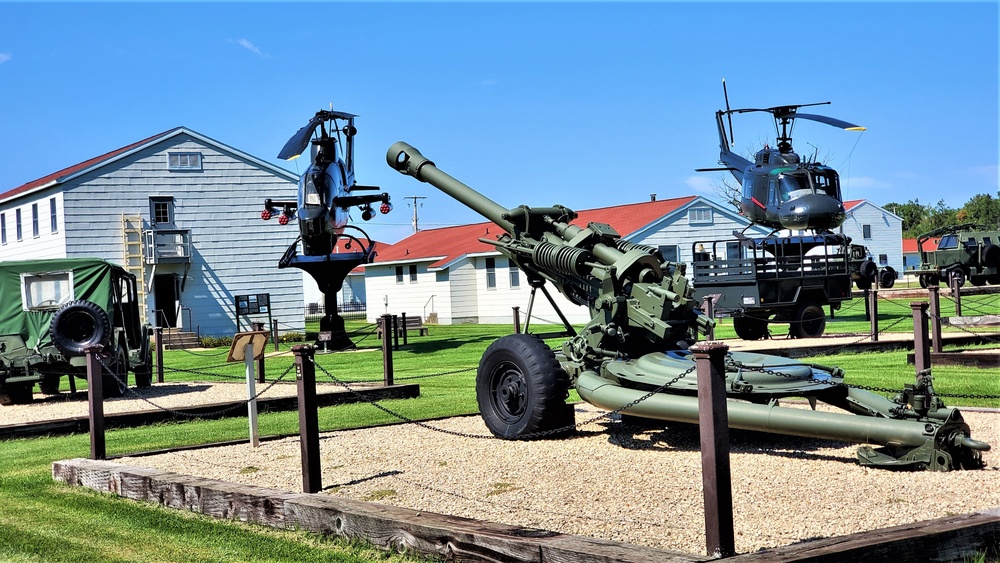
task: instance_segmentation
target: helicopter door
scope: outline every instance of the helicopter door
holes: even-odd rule
[[[767,182],[767,206],[765,212],[766,219],[775,223],[779,222],[778,209],[782,202],[781,193],[781,182],[779,182],[778,177],[770,176]]]

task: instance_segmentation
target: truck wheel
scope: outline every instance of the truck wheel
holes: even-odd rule
[[[59,393],[61,376],[54,374],[44,375],[40,381],[39,386],[41,393],[48,395],[54,395]]]
[[[33,382],[23,382],[21,383],[5,384],[0,387],[0,405],[31,404],[33,397]]]
[[[951,283],[951,279],[955,279],[957,284],[959,288],[963,287],[967,278],[966,273],[960,268],[956,267],[948,272],[948,278],[949,286]]]
[[[988,244],[983,248],[982,257],[982,261],[983,265],[989,268],[995,268],[1000,266],[1000,246]]]
[[[556,359],[553,351],[538,338],[527,334],[515,334],[502,337],[489,346],[481,360],[477,374],[476,387],[477,400],[482,418],[494,436],[506,438],[517,438],[542,431],[572,426],[573,420],[572,407],[565,403],[568,393],[569,379]]]
[[[987,275],[974,275],[969,278],[972,285],[978,287],[983,286],[987,284]]]
[[[117,398],[122,396],[125,392],[128,385],[127,380],[128,376],[129,364],[127,352],[120,343],[116,348],[114,356],[107,365],[107,369],[102,370],[102,378],[103,394],[105,398]]]
[[[987,275],[987,280],[990,285],[1000,285],[1000,274],[991,274]]]
[[[750,341],[759,340],[766,337],[768,333],[767,329],[768,325],[767,320],[751,316],[737,316],[733,318],[734,328],[737,334],[741,339]]]
[[[823,309],[818,305],[812,302],[808,302],[800,306],[796,313],[791,326],[791,335],[796,338],[813,338],[821,336],[825,332],[826,319]]]
[[[104,343],[111,334],[111,325],[107,313],[93,302],[82,300],[76,300],[65,304],[54,313],[50,323],[50,335],[53,343],[59,351],[68,356],[76,356],[83,355],[85,350],[92,346]]]
[[[879,272],[878,278],[879,286],[886,289],[892,288],[895,282],[896,278],[896,272],[891,268],[886,268]]]

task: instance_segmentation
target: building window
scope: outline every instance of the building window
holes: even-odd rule
[[[55,198],[50,198],[49,202],[50,212],[50,224],[51,232],[54,233],[58,232],[57,205]]]
[[[887,254],[879,254],[879,263],[884,266],[889,264],[888,263]]]
[[[172,196],[157,196],[149,198],[150,204],[150,215],[154,225],[172,225],[174,222],[174,201]]]
[[[32,231],[33,237],[37,238],[39,235],[38,205],[39,204],[34,203],[31,208],[32,212]]]
[[[862,225],[863,234],[863,238],[866,239],[871,239],[872,237],[871,229],[871,225],[867,224],[863,224],[865,225]]]
[[[0,213],[0,241],[3,245],[7,244],[6,219],[6,213]]]
[[[740,243],[736,241],[731,241],[726,243],[726,254],[727,252],[726,260],[737,260],[741,258]]]
[[[678,245],[662,245],[658,247],[665,261],[670,262],[678,262],[679,258]]]
[[[202,170],[202,157],[201,153],[193,152],[178,152],[174,153],[168,153],[168,170]]]
[[[401,266],[396,266],[395,269],[396,284],[402,284],[404,280],[403,275],[403,267]]]
[[[709,208],[695,208],[689,210],[689,224],[709,224],[713,223],[713,210]]]
[[[516,264],[513,260],[508,260],[509,264],[509,271],[510,287],[512,288],[519,287],[519,277],[520,271]]]
[[[20,242],[23,240],[22,225],[21,209],[17,209],[15,212],[16,234],[16,240]]]
[[[485,258],[486,272],[486,281],[487,289],[496,289],[496,273],[495,258],[491,257]]]
[[[412,284],[417,282],[417,266],[415,265],[409,265],[409,280]]]

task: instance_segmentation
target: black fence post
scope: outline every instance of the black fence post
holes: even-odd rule
[[[257,368],[257,381],[260,383],[266,383],[265,370],[265,355],[261,353],[261,357],[258,361]],[[253,322],[253,331],[264,331],[265,323],[261,322]]]
[[[296,380],[297,384],[303,493],[318,493],[322,487],[322,481],[319,442],[319,430],[317,408],[315,371],[313,346],[308,344],[300,344],[292,347],[292,352],[295,358]]]
[[[399,319],[398,315],[392,315],[391,321],[392,333],[392,339],[393,349],[398,351],[400,349],[399,342]]]
[[[869,304],[867,308],[870,312],[870,335],[872,343],[878,341],[879,326],[878,321],[878,291],[873,289],[868,292]]]
[[[863,296],[865,307],[865,321],[871,321],[870,300],[870,295],[871,289],[863,289]]]
[[[401,324],[400,328],[402,333],[403,345],[406,346],[408,345],[408,333],[406,319],[406,313],[402,311],[401,316]]]
[[[932,284],[927,287],[929,294],[929,310],[931,333],[932,351],[939,354],[943,351],[940,304],[939,288],[937,284]]]
[[[278,321],[275,319],[273,319],[271,325],[271,336],[274,348],[274,351],[279,351],[278,332]]]
[[[382,345],[384,380],[386,386],[393,385],[394,374],[393,369],[392,344],[387,329],[392,326],[394,316],[387,314],[382,317],[383,334]]]
[[[949,276],[949,283],[955,304],[955,316],[962,317],[961,300],[961,288],[958,282],[960,277],[957,271],[953,271]]]
[[[155,338],[157,373],[157,383],[164,383],[163,348],[163,327],[155,327]]]
[[[703,311],[708,318],[714,320],[715,319],[714,312],[714,295],[706,295],[703,299]],[[708,328],[707,341],[715,341],[714,327],[714,323]]]
[[[103,345],[94,345],[85,349],[88,384],[88,399],[90,434],[90,455],[93,460],[106,460],[106,453],[105,426],[103,403],[104,398],[103,387],[103,369],[98,357],[103,349]]]
[[[721,342],[703,342],[691,347],[697,367],[699,423],[702,465],[707,555],[717,557],[727,557],[735,554],[732,489],[729,449],[728,415],[726,395],[725,359],[729,346]]]
[[[520,317],[519,306],[513,306],[512,309],[513,318],[514,334],[521,334]]]
[[[928,303],[922,302],[911,302],[911,307],[913,316],[914,338],[914,364],[916,373],[918,377],[924,370],[931,368],[930,349],[928,338],[928,326],[927,315]]]

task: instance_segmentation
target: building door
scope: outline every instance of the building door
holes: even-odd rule
[[[177,314],[179,302],[179,280],[177,274],[165,274],[161,275],[154,275],[153,280],[156,315],[157,326],[165,328],[173,328],[177,327]]]

